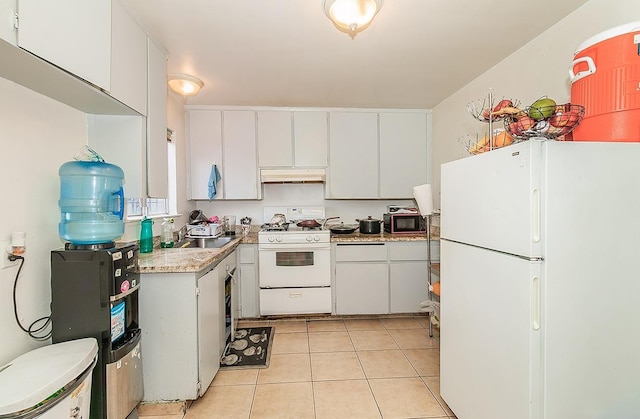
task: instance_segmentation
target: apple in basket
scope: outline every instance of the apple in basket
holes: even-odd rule
[[[549,118],[549,122],[552,126],[557,127],[565,127],[563,126],[573,127],[577,125],[580,119],[580,115],[575,111],[558,111],[553,115]]]

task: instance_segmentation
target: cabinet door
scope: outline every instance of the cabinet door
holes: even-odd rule
[[[222,117],[220,111],[208,110],[189,110],[188,119],[189,177],[189,199],[208,199],[208,184],[213,163],[218,165],[218,169],[222,172]],[[217,184],[217,191],[215,199],[222,199],[224,190],[224,179]]]
[[[413,198],[413,187],[427,182],[427,169],[428,165],[427,146],[427,118],[425,112],[382,112],[380,116],[380,198],[407,199]]]
[[[297,111],[293,113],[294,131],[294,164],[298,167],[327,167],[328,130],[328,116],[327,112],[319,111]]]
[[[428,272],[426,260],[425,261],[395,262],[390,263],[390,309],[391,313],[414,313],[419,311],[420,307],[420,303],[425,301],[429,298],[428,289]]]
[[[147,196],[153,198],[166,198],[168,194],[168,161],[167,138],[167,97],[166,66],[166,56],[162,50],[150,40],[148,40],[148,101],[147,124]]]
[[[225,188],[224,199],[261,199],[261,192],[258,181],[257,162],[256,130],[255,113],[251,111],[223,111],[223,137],[224,141],[223,158],[224,163],[222,175]]]
[[[19,0],[18,7],[20,23],[18,34],[18,46],[105,90],[110,91],[111,35],[111,0],[60,0],[52,1],[30,0]]]
[[[329,144],[329,179],[328,198],[345,199],[361,199],[365,198],[374,199],[378,198],[378,184],[379,180],[378,161],[379,163],[377,113],[355,112],[330,112]]]
[[[244,244],[239,246],[240,270],[240,275],[239,279],[240,285],[240,305],[242,318],[250,318],[259,317],[259,295],[257,255],[257,245],[249,244]]]
[[[291,111],[257,111],[257,130],[259,167],[289,167],[293,166],[293,152]]]
[[[388,272],[388,263],[338,263],[335,267],[336,314],[389,314],[389,295]]]
[[[127,13],[119,1],[115,0],[112,4],[112,43],[111,66],[111,96],[115,98],[143,115],[147,115],[147,36]],[[162,78],[162,73],[157,77]]]
[[[14,26],[15,14],[17,11],[17,0],[0,0],[0,39],[4,40],[12,45],[16,45],[16,29]]]
[[[224,316],[221,320],[219,311],[220,303],[219,273],[217,267],[197,280],[198,296],[197,302],[198,310],[198,347],[199,369],[199,380],[201,384],[198,396],[202,396],[209,386],[218,370],[220,361],[219,354],[221,325],[224,320]],[[224,297],[224,290],[221,296]]]

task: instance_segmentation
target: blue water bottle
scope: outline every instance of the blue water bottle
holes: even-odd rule
[[[140,253],[151,253],[153,249],[153,233],[152,229],[153,221],[145,217],[141,223],[140,246]]]
[[[116,165],[98,161],[70,161],[62,165],[59,170],[60,182],[60,197],[58,202],[61,212],[61,220],[59,224],[59,236],[64,240],[76,244],[100,244],[110,242],[122,236],[124,232],[124,223],[123,219],[125,202],[123,189],[124,179],[124,171]]]

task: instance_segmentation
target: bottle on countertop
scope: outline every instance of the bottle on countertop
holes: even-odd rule
[[[153,229],[152,231],[153,220],[149,219],[145,217],[141,223],[140,246],[140,253],[151,253],[153,250]]]
[[[162,228],[160,246],[162,248],[172,248],[174,245],[174,218],[163,218]]]

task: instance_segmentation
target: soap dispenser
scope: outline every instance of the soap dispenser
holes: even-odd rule
[[[151,253],[153,249],[153,232],[152,230],[153,220],[149,219],[145,217],[141,223],[140,246],[140,253]]]
[[[163,218],[162,229],[160,245],[161,248],[172,248],[174,245],[174,222],[173,218]]]

